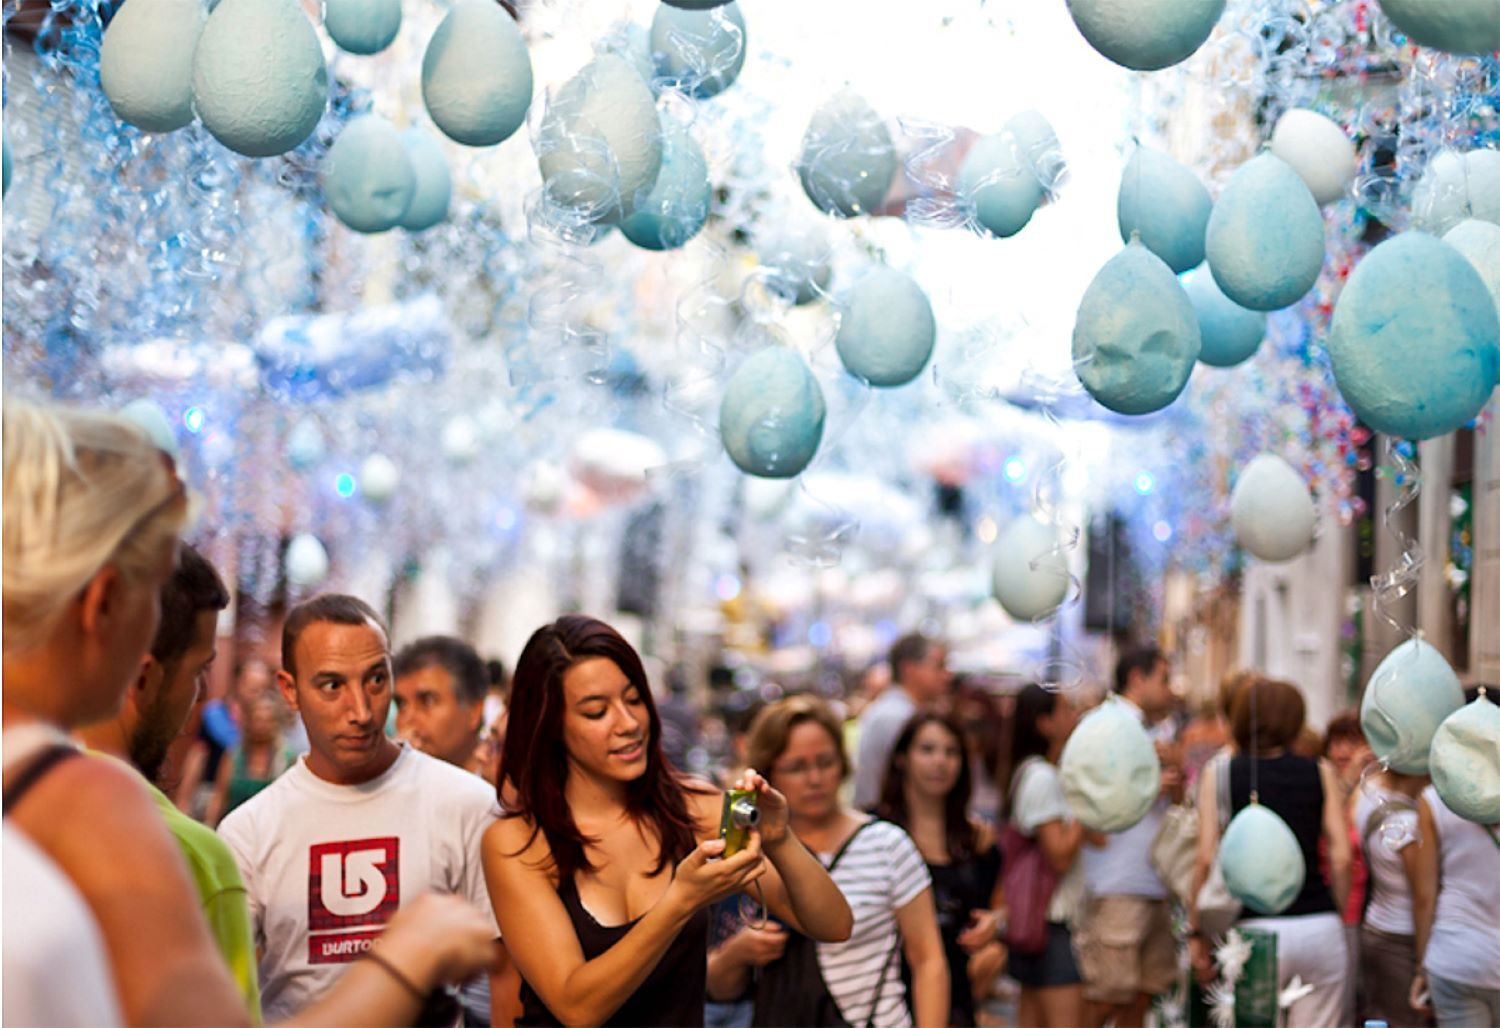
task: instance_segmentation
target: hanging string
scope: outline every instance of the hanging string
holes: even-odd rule
[[[1258,745],[1258,710],[1257,697],[1260,681],[1252,681],[1249,685],[1251,743],[1250,748],[1250,785],[1249,804],[1254,805],[1258,804],[1258,763],[1260,755]]]

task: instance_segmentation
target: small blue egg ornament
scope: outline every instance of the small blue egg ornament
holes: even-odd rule
[[[1450,150],[1441,151],[1431,159],[1412,192],[1411,205],[1414,227],[1441,236],[1462,220],[1476,219],[1500,225],[1500,149],[1475,149],[1462,153]]]
[[[1443,241],[1456,249],[1478,272],[1499,309],[1500,305],[1500,225],[1476,219],[1467,219],[1456,225],[1443,236]]]
[[[1223,294],[1207,267],[1200,267],[1185,279],[1185,290],[1197,315],[1202,344],[1199,359],[1203,364],[1221,368],[1233,367],[1250,358],[1258,349],[1266,334],[1268,316],[1263,312],[1249,310],[1236,304]]]
[[[879,210],[897,172],[898,163],[893,140],[882,118],[864,99],[846,88],[834,96],[815,112],[804,135],[797,168],[805,193],[819,209],[841,217],[854,217]]]
[[[1381,661],[1367,682],[1360,709],[1360,725],[1375,756],[1401,774],[1428,774],[1429,752],[1435,733],[1444,720],[1464,705],[1463,687],[1449,663],[1435,647],[1418,637],[1402,642]]]
[[[1138,232],[1142,243],[1165,262],[1174,272],[1182,273],[1198,266],[1204,259],[1204,241],[1208,221],[1213,204],[1207,189],[1194,173],[1166,154],[1148,147],[1138,146],[1123,173],[1117,200],[1117,215],[1122,241],[1128,242],[1132,234]]]
[[[1075,24],[1090,45],[1108,59],[1127,68],[1140,71],[1158,70],[1177,64],[1193,54],[1208,38],[1225,8],[1225,0],[1067,0],[1067,6]]]
[[[1326,342],[1337,387],[1358,417],[1374,431],[1412,440],[1429,439],[1461,428],[1480,413],[1494,387],[1500,352],[1500,323],[1495,304],[1476,268],[1452,246],[1423,232],[1407,232],[1380,243],[1355,267],[1338,299]]]
[[[654,59],[657,77],[699,99],[705,99],[719,94],[736,80],[744,65],[747,52],[747,39],[745,23],[737,3],[731,1],[708,10],[692,10],[659,4],[650,29],[649,46]]]
[[[341,132],[326,156],[324,190],[330,209],[348,227],[363,234],[383,232],[399,224],[411,201],[416,187],[416,176],[406,147],[398,131],[385,119],[372,113],[353,118]]]
[[[1221,290],[1233,302],[1250,310],[1269,311],[1287,307],[1303,297],[1316,282],[1324,260],[1324,228],[1318,204],[1300,176],[1289,164],[1270,153],[1263,153],[1237,168],[1209,215],[1205,241],[1208,264]]]
[[[384,51],[395,39],[401,26],[401,0],[324,0],[324,26],[329,35],[341,49],[356,55],[371,55]]]
[[[1067,564],[1066,549],[1056,524],[1040,521],[1032,513],[1023,513],[1012,520],[999,532],[992,547],[991,585],[993,594],[1007,614],[1018,621],[1033,621],[1053,614],[1066,598],[1071,580]]]
[[[1239,811],[1230,821],[1220,842],[1218,858],[1227,891],[1253,912],[1264,915],[1276,915],[1287,909],[1301,892],[1306,879],[1307,867],[1296,835],[1282,818],[1266,806],[1253,802]]]
[[[1185,387],[1201,349],[1201,335],[1193,307],[1177,278],[1163,261],[1135,239],[1102,267],[1087,289],[1078,309],[1073,337],[1074,368],[1086,390],[1102,405],[1121,414],[1136,415],[1158,411],[1173,402]]]
[[[1482,825],[1500,824],[1500,708],[1487,696],[1481,696],[1444,719],[1434,734],[1430,749],[1429,768],[1434,788],[1447,806],[1459,816]]]
[[[642,202],[620,224],[621,233],[637,246],[651,250],[668,250],[680,247],[697,235],[706,221],[710,207],[712,190],[708,177],[707,162],[702,150],[685,126],[663,111],[661,117],[663,136],[662,163],[655,184]]]
[[[406,130],[401,137],[415,177],[415,185],[409,204],[399,219],[399,225],[411,232],[420,232],[439,224],[447,218],[452,194],[451,174],[447,160],[437,139],[430,133],[418,126]]]
[[[1487,56],[1500,49],[1500,0],[1380,0],[1380,7],[1393,24],[1413,42],[1448,53]]]
[[[725,448],[735,465],[747,474],[764,478],[791,478],[801,473],[815,456],[823,435],[826,407],[821,388],[803,359],[794,350],[778,345],[765,348],[746,359],[729,380],[720,407],[720,432]]]
[[[838,355],[848,372],[876,387],[889,388],[904,385],[916,378],[929,361],[935,344],[936,323],[928,297],[914,279],[899,270],[883,267],[869,273],[850,290],[835,342]]]
[[[1317,524],[1317,510],[1315,502],[1302,475],[1285,459],[1274,453],[1261,453],[1254,457],[1239,474],[1231,494],[1230,503],[1231,522],[1237,542],[1247,551],[1261,560],[1274,563],[1290,560],[1307,551],[1313,545]]]
[[[328,90],[327,70],[316,30],[294,0],[222,0],[209,15],[199,39],[193,62],[193,91],[196,111],[205,128],[223,145],[247,157],[270,157],[295,149],[313,133],[327,106]]]
[[[758,244],[759,259],[769,272],[765,282],[768,288],[798,307],[810,303],[826,295],[832,278],[832,247],[826,234],[817,229],[807,228],[773,234],[769,239]]]
[[[495,145],[510,137],[525,121],[533,93],[532,62],[519,26],[503,6],[493,0],[457,0],[434,32],[424,54],[421,76],[423,100],[434,123],[446,136],[461,144],[478,147]]]
[[[149,132],[170,132],[190,124],[194,120],[192,80],[194,57],[208,15],[201,0],[130,0],[119,9],[105,30],[99,52],[100,84],[117,118]]]
[[[1023,229],[1045,198],[1045,192],[1015,133],[1003,131],[978,139],[966,156],[957,179],[957,192],[962,201],[972,208],[974,220],[995,237],[1008,238]]]

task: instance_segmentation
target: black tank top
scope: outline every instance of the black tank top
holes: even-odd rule
[[[1271,758],[1258,758],[1256,762],[1258,801],[1282,818],[1297,838],[1306,867],[1303,888],[1291,905],[1277,916],[1293,916],[1336,911],[1332,896],[1323,874],[1318,852],[1322,829],[1324,794],[1317,761],[1290,753]],[[1250,758],[1242,755],[1233,758],[1230,765],[1230,779],[1232,808],[1235,814],[1249,804],[1250,784]],[[1245,917],[1256,916],[1247,910]]]
[[[668,1025],[673,1026],[700,1026],[704,1024],[709,909],[701,907],[682,929],[644,982],[604,1024],[612,1026]],[[630,931],[636,921],[617,926],[602,926],[582,907],[575,880],[560,883],[558,893],[572,922],[586,962],[600,956]],[[519,1025],[554,1026],[562,1025],[523,978],[521,993],[523,1011]]]

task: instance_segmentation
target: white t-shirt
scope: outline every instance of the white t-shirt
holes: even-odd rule
[[[251,917],[262,956],[259,969],[265,1021],[283,1020],[319,997],[347,965],[366,951],[400,905],[427,891],[462,895],[493,920],[482,869],[480,847],[482,833],[499,814],[494,792],[481,778],[403,745],[398,758],[383,775],[359,786],[338,786],[315,776],[301,758],[282,776],[224,819],[219,831],[232,850],[245,882]]]
[[[864,826],[849,844],[830,875],[850,905],[854,919],[850,939],[840,943],[817,942],[818,961],[826,985],[847,1023],[860,1026],[869,1021],[878,986],[880,1004],[872,1023],[882,1028],[912,1025],[901,978],[901,954],[892,952],[901,945],[895,913],[931,885],[930,873],[918,849],[904,830],[890,822],[878,821]],[[825,867],[833,857],[832,853],[819,855]]]
[[[892,684],[867,707],[858,720],[859,736],[854,777],[854,805],[861,810],[868,810],[879,802],[886,767],[897,739],[905,725],[917,711],[917,707],[909,694],[898,684]]]
[[[1017,830],[1029,837],[1034,837],[1039,826],[1054,821],[1072,823],[1074,818],[1064,794],[1058,769],[1045,759],[1037,758],[1024,761],[1015,790],[1012,818]],[[1075,859],[1067,872],[1058,879],[1046,914],[1049,922],[1071,924],[1081,910],[1084,885],[1083,861]]]
[[[1417,840],[1418,817],[1416,810],[1392,809],[1370,835],[1367,853],[1371,898],[1365,919],[1367,925],[1381,932],[1408,936],[1414,933],[1413,914],[1410,888],[1400,851]],[[1398,794],[1380,788],[1373,796],[1362,788],[1356,800],[1353,825],[1362,840],[1371,817],[1383,801],[1406,799]]]
[[[1428,973],[1463,984],[1488,989],[1500,989],[1500,887],[1500,845],[1494,837],[1495,825],[1488,828],[1461,818],[1447,807],[1430,784],[1421,794],[1432,810],[1439,839],[1441,860],[1440,881],[1433,926],[1423,964]]]

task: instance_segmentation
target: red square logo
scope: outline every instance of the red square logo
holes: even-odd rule
[[[396,836],[312,845],[309,851],[309,932],[385,925],[400,906],[399,840]]]

